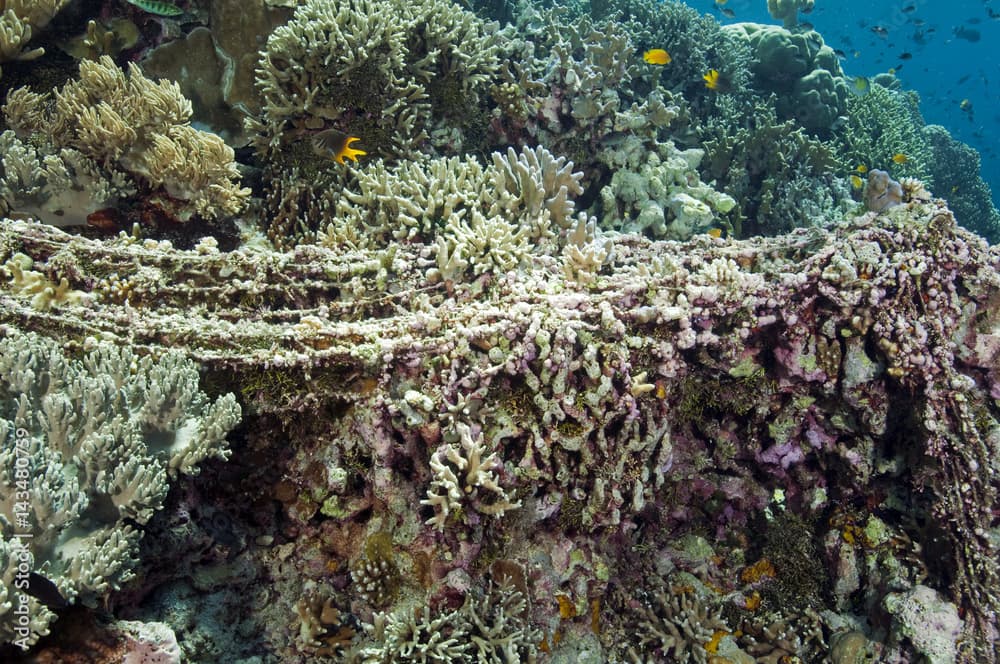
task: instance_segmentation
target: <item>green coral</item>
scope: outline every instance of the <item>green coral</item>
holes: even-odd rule
[[[933,156],[923,131],[924,123],[918,111],[919,100],[916,93],[893,90],[873,82],[868,93],[862,96],[851,96],[848,102],[849,121],[842,138],[842,154],[851,166],[863,165],[868,169],[878,169],[888,172],[892,178],[912,177],[922,180],[927,185],[933,185],[930,168]],[[896,163],[902,159],[896,155],[905,155],[905,163]]]
[[[751,119],[743,120],[747,105],[725,104],[724,112],[704,125],[701,133],[706,154],[701,164],[703,177],[736,199],[739,206],[733,220],[734,227],[740,237],[762,234],[771,235],[817,224],[823,220],[837,218],[851,198],[846,178],[836,175],[844,170],[831,145],[810,136],[792,120],[779,121],[774,108],[763,100],[748,106],[753,111]]]
[[[927,125],[922,132],[933,154],[928,164],[929,174],[934,184],[934,194],[946,199],[959,224],[982,235],[992,243],[1000,242],[1000,214],[993,202],[990,187],[982,178],[980,171],[980,155],[975,149],[953,138],[944,127],[937,125]]]
[[[753,54],[751,68],[754,75],[754,87],[765,93],[774,93],[777,113],[781,119],[793,119],[810,133],[822,137],[828,137],[844,122],[849,94],[849,88],[833,49],[826,45],[821,35],[813,30],[790,30],[782,27],[749,23],[741,23],[725,28],[733,35],[745,39]]]

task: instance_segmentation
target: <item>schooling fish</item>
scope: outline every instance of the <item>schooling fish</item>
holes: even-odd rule
[[[650,49],[644,52],[643,59],[646,63],[658,65],[665,65],[670,63],[672,59],[668,52],[663,49],[656,48],[654,49]]]

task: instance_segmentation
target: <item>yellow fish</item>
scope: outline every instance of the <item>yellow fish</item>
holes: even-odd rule
[[[716,239],[721,238],[723,234],[723,230],[720,228],[712,228],[707,231],[707,233],[709,236]]]
[[[909,161],[908,157],[903,153],[897,153],[892,157],[892,161],[897,164],[904,164]]]
[[[853,173],[850,177],[851,185],[852,183],[853,188],[858,189],[862,188],[864,183],[861,177]]]
[[[859,173],[863,174],[867,173],[868,169],[867,165],[862,164],[857,166],[856,171]]]
[[[313,146],[319,152],[329,156],[338,163],[344,165],[347,158],[357,163],[357,156],[367,155],[366,151],[355,149],[350,146],[361,138],[348,135],[335,129],[329,129],[318,133],[313,138]]]
[[[720,76],[718,71],[712,68],[707,74],[703,75],[703,79],[707,88],[713,90],[719,89],[720,83]]]
[[[668,52],[665,49],[649,49],[643,54],[643,58],[646,63],[658,65],[665,65],[670,63],[672,59]]]
[[[721,6],[727,4],[728,0],[715,0],[715,4]]]
[[[853,93],[859,96],[867,94],[870,88],[870,82],[866,77],[860,76],[853,77]]]

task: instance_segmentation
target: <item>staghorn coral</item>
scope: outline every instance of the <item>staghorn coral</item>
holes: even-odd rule
[[[252,123],[257,135],[255,141],[260,150],[272,155],[309,132],[331,127],[362,139],[370,154],[392,159],[420,156],[429,141],[434,147],[454,149],[453,143],[461,143],[461,116],[478,102],[478,92],[492,77],[498,66],[494,40],[478,17],[446,0],[423,0],[419,2],[376,3],[365,0],[337,3],[326,0],[310,0],[298,7],[290,22],[271,33],[256,70],[257,89],[263,101],[261,117]]]
[[[59,225],[62,215],[73,223],[95,210],[89,208],[64,210],[66,201],[109,206],[132,187],[143,186],[149,198],[175,218],[185,221],[195,216],[208,220],[241,212],[250,190],[238,187],[239,174],[233,161],[234,153],[218,136],[194,129],[187,122],[191,112],[190,102],[181,95],[176,85],[163,81],[156,83],[144,77],[136,65],[131,65],[127,75],[105,55],[97,61],[81,61],[79,80],[68,83],[54,94],[36,94],[23,87],[10,92],[3,110],[9,126],[20,136],[29,136],[44,146],[36,156],[24,147],[17,165],[33,173],[19,178],[31,187],[32,202],[43,211],[44,221]],[[13,209],[26,194],[15,179],[15,167],[5,162],[4,175],[12,199],[6,205]],[[63,190],[67,179],[73,184],[69,193]],[[45,157],[58,155],[54,165]]]
[[[461,609],[433,613],[427,605],[419,609],[408,609],[389,614],[381,613],[374,616],[373,623],[365,626],[375,643],[360,650],[361,661],[367,664],[387,664],[400,661],[500,664],[507,662],[521,662],[532,664],[536,661],[538,633],[525,623],[523,616],[527,608],[527,600],[519,590],[505,583],[495,586],[490,582],[485,589],[473,589],[466,597]]]
[[[831,146],[811,137],[792,120],[778,121],[776,109],[764,101],[752,102],[747,116],[747,104],[731,99],[720,102],[720,115],[707,119],[700,129],[705,155],[701,162],[703,179],[716,182],[715,187],[733,197],[740,207],[730,217],[734,233],[741,237],[759,234],[774,234],[812,225],[829,223],[843,215],[846,205],[853,205],[846,179],[833,175],[844,171]]]
[[[958,221],[962,226],[978,233],[993,243],[1000,242],[1000,213],[993,202],[990,187],[981,177],[979,153],[971,147],[953,138],[944,127],[937,125],[924,126],[922,133],[930,147],[931,155],[928,164],[930,182],[934,183],[933,190],[947,200]]]
[[[696,118],[705,119],[715,113],[715,94],[703,85],[702,75],[710,69],[717,69],[731,85],[734,91],[743,90],[750,80],[746,64],[750,59],[746,44],[722,28],[710,15],[701,13],[697,9],[677,0],[656,1],[652,0],[611,0],[592,7],[592,12],[603,18],[614,16],[638,52],[650,47],[665,48],[672,56],[671,66],[660,68],[639,68],[644,72],[642,83],[636,86],[636,93],[644,94],[648,86],[668,91],[673,95],[676,103],[682,98]]]
[[[574,170],[573,163],[541,147],[492,153],[492,164],[484,167],[473,157],[449,157],[402,163],[392,168],[380,160],[357,174],[358,185],[343,191],[331,220],[320,236],[320,242],[331,247],[343,245],[371,248],[387,245],[391,240],[438,242],[438,270],[452,279],[473,262],[476,274],[492,266],[508,270],[527,256],[526,242],[539,242],[555,237],[554,229],[567,229],[573,222],[574,198],[582,192],[579,182],[582,175]],[[457,249],[460,254],[450,268],[445,265]],[[490,251],[503,253],[488,257]]]
[[[92,605],[132,578],[142,527],[164,503],[170,478],[198,473],[198,464],[208,457],[228,458],[225,437],[240,419],[240,408],[231,394],[212,402],[198,388],[197,368],[179,353],[166,353],[156,359],[135,354],[129,347],[90,339],[81,359],[68,359],[56,342],[6,327],[0,340],[0,438],[4,442],[0,454],[0,528],[0,571],[4,589],[0,604],[0,640],[15,642],[25,650],[48,631],[57,616],[35,597],[18,592],[7,596],[6,588],[23,588],[30,571],[50,579],[66,601]]]

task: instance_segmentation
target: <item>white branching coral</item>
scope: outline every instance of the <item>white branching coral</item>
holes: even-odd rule
[[[177,351],[159,357],[139,356],[126,346],[95,342],[79,361],[66,358],[55,341],[9,330],[0,330],[0,502],[0,586],[11,588],[15,578],[26,578],[30,570],[51,580],[66,600],[93,602],[131,578],[141,532],[134,524],[144,525],[163,504],[171,476],[198,473],[197,464],[209,457],[228,458],[225,436],[238,422],[242,413],[232,393],[211,402],[198,388],[198,368]],[[13,641],[26,648],[47,632],[54,615],[32,596],[25,599],[32,621],[25,627],[8,619],[13,607],[0,596],[0,642]]]
[[[540,634],[526,622],[528,601],[521,592],[505,582],[495,586],[491,581],[485,589],[472,589],[460,609],[433,613],[427,605],[418,610],[406,607],[391,613],[376,613],[371,624],[366,625],[366,630],[373,643],[363,648],[360,655],[364,664],[393,664],[397,662],[475,662],[485,664],[502,664],[514,662],[533,664],[536,660]]]
[[[32,307],[40,311],[46,311],[55,306],[86,303],[91,299],[89,294],[71,288],[67,279],[63,277],[57,282],[53,282],[44,273],[34,270],[34,261],[24,254],[19,253],[12,256],[4,265],[0,266],[0,277],[6,277],[9,282],[9,289],[15,296],[30,299]]]
[[[444,231],[437,239],[438,252],[437,259],[438,271],[436,275],[446,279],[453,279],[468,268],[477,276],[486,272],[504,272],[513,269],[526,260],[530,252],[527,240],[527,229],[511,223],[501,216],[486,217],[477,210],[472,210],[469,222],[464,219],[464,211],[452,215]]]
[[[493,153],[493,174],[497,195],[494,207],[519,217],[538,218],[546,211],[552,221],[562,228],[569,228],[573,223],[574,204],[570,197],[581,194],[583,190],[580,184],[583,174],[573,171],[573,162],[561,156],[557,157],[542,146],[533,149],[525,148],[519,154],[509,147],[506,155]]]
[[[500,485],[497,471],[502,472],[502,464],[494,451],[488,455],[481,431],[475,431],[467,424],[458,421],[454,426],[453,437],[457,439],[458,447],[451,443],[443,443],[433,454],[429,463],[434,476],[426,498],[421,504],[433,507],[436,513],[427,523],[435,525],[439,530],[443,530],[451,514],[460,510],[467,510],[481,514],[498,516],[521,505],[520,501],[513,501],[510,493]]]
[[[613,248],[613,242],[609,239],[601,238],[596,227],[596,219],[588,218],[585,213],[580,213],[575,227],[567,235],[567,242],[562,254],[563,273],[567,281],[582,284],[589,284],[593,282],[601,268],[610,260]]]
[[[391,239],[432,242],[443,232],[451,237],[439,250],[438,269],[445,273],[464,270],[467,265],[453,255],[459,237],[491,235],[490,247],[508,247],[551,239],[555,230],[571,228],[574,224],[574,197],[581,193],[582,173],[573,171],[573,163],[540,147],[493,154],[490,164],[484,167],[473,157],[454,157],[405,162],[391,168],[379,161],[358,172],[357,190],[346,189],[337,204],[336,217],[321,236],[321,242],[338,246],[346,238],[363,234],[374,247]],[[496,240],[500,235],[508,237],[503,243]],[[490,261],[502,266],[510,261]]]
[[[115,206],[116,202],[136,194],[136,187],[122,171],[104,169],[95,161],[76,149],[68,148],[46,151],[18,138],[12,130],[0,133],[0,213],[10,216],[37,219],[56,226],[73,226],[86,224],[88,213]]]
[[[192,111],[190,102],[181,94],[177,83],[165,81],[155,82],[143,76],[137,65],[130,65],[128,74],[119,69],[109,57],[103,56],[97,61],[81,61],[79,80],[70,82],[54,93],[54,100],[23,88],[11,91],[3,110],[9,125],[20,136],[32,135],[33,142],[47,143],[45,153],[56,154],[65,149],[77,151],[95,164],[90,170],[107,169],[147,183],[154,188],[162,187],[170,199],[160,202],[183,221],[196,214],[206,219],[235,214],[242,210],[250,192],[238,185],[240,176],[235,163],[233,150],[218,136],[192,128],[188,123]],[[76,217],[94,210],[75,210]],[[5,162],[4,179],[11,177],[6,171],[11,167]]]

